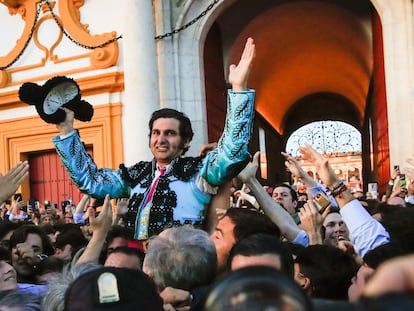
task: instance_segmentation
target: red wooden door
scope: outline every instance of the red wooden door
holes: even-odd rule
[[[78,190],[77,186],[73,183],[55,150],[54,150],[37,153],[33,153],[29,155],[30,173],[29,177],[30,181],[30,189],[31,197],[39,201],[43,204],[44,201],[57,204],[57,207],[60,207],[61,202],[67,200],[71,197],[73,203],[77,204],[82,196],[82,193]],[[87,150],[89,154],[93,155],[92,147],[88,147]]]

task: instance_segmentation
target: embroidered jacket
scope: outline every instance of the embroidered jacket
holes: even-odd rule
[[[165,228],[187,224],[203,227],[206,214],[206,208],[216,187],[236,176],[249,159],[248,146],[252,128],[254,109],[254,90],[249,90],[242,92],[229,91],[225,127],[216,149],[208,153],[206,157],[179,157],[173,160],[164,175],[160,176],[151,200],[146,203],[146,197],[156,175],[156,161],[142,161],[128,168],[123,165],[117,170],[105,168],[98,169],[92,158],[88,155],[77,131],[73,132],[64,138],[57,136],[53,138],[53,142],[61,159],[73,181],[81,191],[89,194],[94,197],[104,197],[107,193],[113,198],[130,197],[128,212],[125,218],[126,226],[134,230],[136,239],[143,240],[161,231]]]

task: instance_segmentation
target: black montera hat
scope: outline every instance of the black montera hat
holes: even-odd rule
[[[22,85],[19,90],[19,96],[20,100],[30,105],[34,105],[39,115],[45,122],[53,124],[58,124],[64,121],[66,117],[66,112],[60,107],[66,107],[74,112],[74,117],[81,121],[90,121],[94,112],[93,106],[89,103],[81,99],[80,89],[76,81],[65,76],[56,76],[48,80],[43,86],[41,86],[32,82],[27,82]]]

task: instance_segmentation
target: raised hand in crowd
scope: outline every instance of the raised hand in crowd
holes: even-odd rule
[[[112,224],[112,206],[111,201],[109,195],[106,195],[101,211],[97,217],[95,217],[95,209],[91,207],[88,208],[90,226],[93,232],[92,237],[87,246],[85,250],[78,260],[76,264],[79,264],[89,262],[98,262],[101,251],[104,244],[106,236]]]
[[[289,213],[279,204],[274,201],[269,195],[257,179],[256,174],[259,164],[260,152],[256,152],[252,161],[248,163],[244,169],[239,173],[238,177],[242,182],[248,186],[255,195],[260,206],[264,212],[280,229],[282,234],[290,241],[298,239],[302,232],[306,235],[297,225]],[[307,245],[308,241],[306,236],[306,240],[302,243]]]
[[[13,199],[11,202],[11,213],[14,215],[20,214],[21,210],[21,209],[24,205],[24,202],[21,200],[17,200]]]
[[[0,173],[0,200],[1,202],[6,200],[17,191],[18,188],[24,180],[29,174],[29,165],[27,161],[23,161],[25,162],[20,162],[10,169],[5,176]]]
[[[209,207],[207,215],[207,225],[206,230],[209,234],[213,233],[218,222],[218,219],[222,217],[228,208],[229,204],[228,198],[230,197],[231,191],[230,191],[232,183],[231,181],[221,185],[218,190],[215,196],[213,196],[211,201]],[[203,144],[199,150],[198,155],[202,157],[206,156],[209,152],[214,150],[217,146],[217,142]]]
[[[248,163],[242,171],[238,174],[237,178],[245,184],[249,185],[252,181],[256,180],[256,175],[259,165],[260,152],[259,151],[254,154],[252,161]]]
[[[83,195],[76,207],[73,213],[73,219],[75,224],[82,223],[80,224],[84,224],[86,220],[87,218],[88,220],[87,205],[90,200],[90,196],[87,194],[83,194]],[[72,214],[72,209],[70,206],[71,212]]]
[[[299,147],[299,151],[302,155],[304,159],[312,163],[315,167],[318,174],[325,186],[329,189],[334,189],[341,185],[341,180],[337,176],[334,171],[331,165],[329,164],[328,159],[325,158],[308,144],[307,143],[303,146]],[[350,201],[355,199],[350,190],[346,188],[341,194],[335,197],[336,202],[340,208]]]
[[[24,202],[20,199],[16,199],[14,197],[11,201],[10,211],[9,220],[12,221],[20,220],[20,221],[24,220],[25,216],[25,214],[22,208],[24,206]]]
[[[299,151],[303,156],[304,159],[309,161],[314,164],[319,176],[327,187],[330,188],[334,186],[338,183],[339,179],[336,175],[333,169],[329,164],[328,159],[325,158],[314,149],[307,143],[303,146],[299,147]]]
[[[285,158],[285,166],[288,171],[294,176],[301,179],[307,188],[309,188],[317,186],[317,184],[315,180],[305,172],[296,159],[288,153],[283,152],[281,153]]]
[[[74,213],[82,213],[86,212],[88,202],[90,201],[90,196],[87,194],[83,194],[83,195],[76,207]]]
[[[394,180],[398,178],[400,176],[401,172],[399,168],[394,168],[391,173],[391,179]]]
[[[397,183],[397,184],[394,185],[393,190],[390,195],[389,198],[398,197],[403,197],[403,199],[406,193],[407,189],[407,188],[402,186]]]
[[[240,207],[240,204],[244,202],[248,202],[253,205],[257,210],[258,208],[259,210],[260,206],[256,199],[253,195],[248,194],[249,191],[250,193],[250,189],[245,185],[247,184],[243,184],[242,188],[240,190],[236,190],[234,193],[234,195],[238,198],[237,202],[236,207]]]
[[[112,223],[112,206],[109,195],[106,195],[105,198],[101,211],[97,217],[95,217],[95,209],[91,207],[88,208],[89,216],[89,222],[94,235],[96,234],[101,235],[105,235],[106,237],[106,234],[110,228]]]
[[[377,220],[373,218],[361,204],[352,194],[350,190],[346,186],[336,175],[333,169],[330,165],[327,159],[326,159],[308,144],[299,148],[299,152],[302,154],[304,159],[310,161],[315,167],[321,180],[330,190],[331,194],[335,199],[340,209],[340,213],[349,230],[351,242],[354,244],[359,256],[362,257],[369,251],[383,244],[389,243],[390,237],[387,231]]]
[[[330,207],[326,208],[322,215],[320,214],[318,210],[314,205],[313,200],[308,200],[303,207],[299,209],[299,213],[298,214],[301,221],[300,226],[307,234],[309,238],[309,244],[312,245],[319,244],[323,244],[323,240],[321,232],[322,225],[325,217],[330,211]]]
[[[114,215],[112,224],[115,225],[117,225],[123,217],[128,211],[129,198],[121,198],[119,199],[118,199],[116,204],[115,215]]]
[[[36,201],[35,204],[35,209],[38,210],[40,215],[42,215],[46,214],[46,210],[45,206],[38,201]]]

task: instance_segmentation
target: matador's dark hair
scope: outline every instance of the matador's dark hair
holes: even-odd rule
[[[185,114],[174,109],[168,108],[164,108],[153,112],[149,122],[149,128],[150,132],[149,136],[151,136],[151,133],[154,121],[160,118],[173,118],[177,119],[180,123],[179,129],[179,133],[184,142],[186,141],[191,142],[194,134],[192,128],[191,122],[189,118]],[[189,150],[189,146],[185,147],[181,146],[183,150],[183,154]]]

